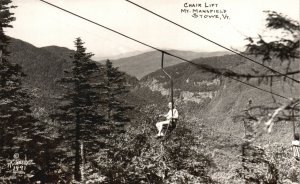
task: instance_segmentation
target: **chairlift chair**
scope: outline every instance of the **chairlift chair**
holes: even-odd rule
[[[173,79],[171,75],[167,73],[164,69],[164,53],[165,55],[164,51],[161,51],[162,55],[161,60],[161,68],[164,73],[170,80],[170,87],[171,95],[172,113],[172,117],[173,117],[174,102],[173,87]],[[177,126],[178,118],[172,118],[170,122],[171,123],[163,125],[163,127],[162,134],[163,132],[164,136],[166,136],[172,132],[176,127]]]
[[[162,133],[165,135],[169,134],[176,128],[178,120],[177,118],[172,118],[172,119],[169,124],[164,124],[163,127]]]
[[[294,140],[292,142],[292,146],[293,154],[294,158],[298,160],[299,162],[300,158],[300,144],[299,137],[299,133],[296,133],[294,136]]]
[[[296,160],[300,161],[300,137],[299,133],[296,133],[296,125],[294,111],[295,107],[300,103],[296,103],[292,108],[292,114],[293,126],[293,130],[294,140],[292,142],[292,147],[293,155]]]

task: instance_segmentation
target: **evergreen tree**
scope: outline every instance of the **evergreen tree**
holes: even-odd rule
[[[15,159],[22,159],[33,160],[34,165],[32,164],[23,168],[24,173],[23,174],[8,182],[21,183],[32,181],[30,178],[36,176],[34,180],[40,180],[36,175],[39,171],[38,167],[44,164],[42,153],[44,138],[41,137],[44,133],[42,124],[37,119],[32,116],[31,105],[30,106],[31,97],[26,89],[22,85],[22,79],[25,75],[19,65],[11,63],[6,57],[10,54],[7,48],[9,41],[9,37],[6,36],[3,29],[13,27],[9,24],[15,19],[9,9],[16,7],[10,5],[12,1],[8,0],[2,0],[0,3],[0,76],[0,164],[2,168],[0,173],[0,177],[7,177],[12,176],[13,168],[8,165],[8,160]]]
[[[287,65],[287,71],[292,68],[289,68],[291,63],[295,58],[299,58],[299,46],[300,32],[299,30],[300,26],[298,22],[289,18],[288,17],[274,11],[265,11],[268,15],[266,21],[266,28],[273,30],[279,30],[283,33],[281,38],[277,39],[275,38],[271,41],[266,41],[263,36],[259,35],[259,38],[257,39],[250,37],[246,39],[250,42],[246,46],[246,52],[250,54],[258,55],[263,56],[263,61],[270,61],[275,58],[279,58],[282,62],[285,61],[289,61],[289,65]]]
[[[81,38],[76,38],[75,43],[76,50],[73,56],[73,66],[71,70],[65,72],[68,76],[57,81],[66,87],[68,91],[60,98],[61,104],[57,113],[53,115],[58,121],[64,122],[65,132],[64,138],[67,146],[70,140],[73,146],[74,144],[75,156],[71,155],[71,160],[75,159],[74,177],[76,181],[81,181],[83,176],[82,175],[83,168],[84,157],[92,157],[93,155],[103,144],[98,142],[102,139],[98,137],[103,135],[103,125],[105,125],[104,117],[100,111],[101,98],[99,94],[99,90],[104,84],[92,82],[99,76],[99,69],[95,62],[91,61],[93,54],[87,53]],[[85,154],[83,158],[83,153]]]
[[[110,122],[114,122],[114,123],[118,122],[121,123],[128,122],[130,117],[126,116],[126,111],[130,109],[130,108],[126,103],[124,99],[124,95],[129,92],[128,87],[127,89],[126,82],[125,73],[118,71],[118,69],[114,67],[113,67],[112,63],[108,59],[106,62],[106,71],[107,93],[107,117]]]
[[[265,82],[272,86],[275,81],[282,79],[290,83],[290,79],[286,80],[287,78],[286,76],[297,79],[299,75],[300,71],[297,69],[299,65],[298,59],[300,58],[299,52],[300,36],[300,27],[299,22],[292,19],[280,13],[273,11],[264,11],[267,13],[266,24],[266,31],[262,34],[260,34],[256,37],[248,37],[244,39],[249,43],[245,45],[246,49],[243,53],[257,57],[255,60],[259,60],[259,58],[262,58],[262,64],[274,69],[280,73],[275,72],[265,68],[258,65],[249,67],[250,70],[243,72],[237,71],[239,70],[220,68],[212,67],[208,65],[204,64],[198,64],[198,68],[206,70],[206,71],[220,75],[242,79],[248,80],[249,82],[250,79],[257,80],[258,83]]]
[[[292,19],[280,13],[273,11],[264,11],[267,13],[266,24],[266,28],[270,31],[275,32],[281,36],[273,36],[271,40],[269,37],[267,41],[264,36],[259,35],[258,38],[249,37],[246,39],[250,42],[246,46],[245,54],[246,53],[262,57],[263,62],[269,62],[268,64],[277,70],[286,75],[299,81],[299,75],[300,71],[296,68],[299,68],[299,60],[300,56],[299,54],[300,32],[299,28],[300,28],[299,22]],[[277,103],[275,98],[273,97],[275,104],[270,107],[270,105],[260,105],[255,108],[262,112],[255,115],[257,119],[263,117],[267,119],[268,123],[266,123],[269,133],[270,132],[274,123],[280,121],[292,121],[294,117],[291,117],[290,112],[291,108],[299,101],[299,97],[294,95],[293,94],[292,90],[297,90],[299,89],[293,86],[293,82],[282,75],[277,75],[273,74],[269,75],[264,72],[259,72],[262,73],[259,81],[267,81],[270,85],[271,91],[273,87],[273,83],[275,83],[278,78],[285,80],[286,82],[282,84],[282,89],[284,90],[286,84],[291,88],[291,96],[292,100],[288,100],[283,103]],[[274,116],[268,117],[269,114],[273,114]],[[287,94],[285,90],[283,92]]]
[[[13,2],[10,0],[1,0],[0,5],[0,59],[2,59],[2,54],[6,56],[9,54],[8,49],[7,51],[7,46],[9,42],[9,38],[4,34],[4,32],[3,28],[12,28],[12,25],[9,24],[16,19],[13,17],[14,13],[10,12],[11,7],[12,8],[16,8],[16,6],[9,5]]]

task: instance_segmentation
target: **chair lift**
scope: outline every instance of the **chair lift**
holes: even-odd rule
[[[296,133],[296,130],[294,110],[298,103],[296,103],[292,108],[292,112],[293,126],[293,130],[294,140],[292,141],[292,145],[293,155],[296,160],[300,161],[300,137],[299,133]]]
[[[167,73],[164,69],[164,53],[165,55],[164,51],[161,51],[162,55],[161,60],[161,68],[164,73],[170,80],[170,86],[171,96],[171,100],[172,108],[171,106],[172,112],[172,118],[173,117],[174,102],[173,91],[173,79],[171,75]],[[172,121],[168,124],[163,125],[163,130],[164,130],[166,131],[162,131],[165,136],[167,137],[167,134],[172,132],[176,127],[178,119],[173,118],[170,120]]]

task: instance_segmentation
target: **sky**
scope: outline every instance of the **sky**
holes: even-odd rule
[[[255,37],[259,34],[267,35],[268,31],[265,30],[265,22],[266,14],[262,11],[271,10],[284,14],[293,19],[299,21],[299,0],[175,0],[132,0],[132,1],[193,31],[226,47],[241,50],[247,42],[244,39],[249,36]],[[54,45],[74,49],[74,39],[80,36],[84,42],[88,52],[94,53],[96,58],[108,58],[114,56],[132,52],[153,50],[147,47],[128,39],[55,8],[48,5],[38,0],[13,0],[13,4],[18,6],[14,11],[16,19],[12,24],[15,28],[5,30],[9,36],[28,42],[38,47]],[[127,35],[148,44],[161,49],[171,49],[209,52],[216,51],[223,51],[224,49],[180,28],[137,7],[124,0],[47,0],[52,3],[86,18]],[[202,11],[210,11],[210,13],[206,13]]]

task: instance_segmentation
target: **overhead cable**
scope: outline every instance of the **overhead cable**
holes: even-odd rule
[[[159,49],[155,47],[138,40],[126,35],[122,33],[105,26],[89,19],[81,16],[77,14],[60,7],[48,2],[44,0],[39,0],[51,6],[56,8],[73,15],[89,22],[106,29],[122,36],[139,43],[146,46],[163,53],[171,56],[178,59],[182,60],[199,67],[203,67],[202,66],[198,64],[183,58],[179,56],[177,56],[161,49]],[[242,81],[234,78],[230,76],[226,75],[225,75],[221,73],[220,75],[224,76],[239,82],[249,86],[260,90],[274,95],[285,99],[289,99],[290,98],[272,92],[261,88],[259,88],[253,85]]]
[[[175,22],[160,15],[144,7],[133,2],[129,0],[124,0],[148,12],[169,22],[183,29],[200,37],[220,47],[238,55],[248,60],[264,67],[275,73],[277,73],[297,83],[300,83],[300,81],[290,77],[289,76],[278,71],[273,69],[273,68],[267,66],[244,55],[238,52],[228,48],[210,39],[183,26]]]

